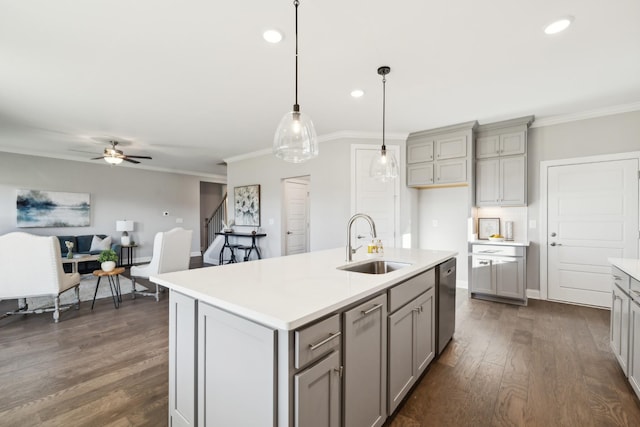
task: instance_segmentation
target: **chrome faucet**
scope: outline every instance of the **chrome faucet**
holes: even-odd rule
[[[357,248],[352,250],[351,237],[351,228],[356,219],[361,218],[365,219],[370,225],[372,238],[377,238],[375,224],[372,218],[368,215],[360,213],[357,213],[350,218],[348,222],[347,229],[347,236],[346,257],[346,261],[351,262],[352,260],[352,255],[356,252]]]

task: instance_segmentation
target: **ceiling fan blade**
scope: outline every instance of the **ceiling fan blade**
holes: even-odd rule
[[[104,159],[104,156],[99,156],[101,157],[92,158],[89,160],[95,160]]]
[[[127,157],[125,157],[121,158],[125,161],[136,164],[138,164],[141,162],[134,160],[133,160]]]
[[[131,158],[143,159],[147,159],[151,160],[152,158],[153,157],[145,156],[140,156],[130,155],[126,155],[126,157]]]

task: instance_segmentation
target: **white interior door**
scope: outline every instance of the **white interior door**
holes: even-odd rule
[[[309,248],[309,181],[301,179],[288,179],[284,181],[284,194],[285,230],[284,228],[285,255],[290,255],[300,253],[308,252]]]
[[[547,234],[546,239],[548,299],[605,307],[610,307],[611,301],[610,266],[607,260],[611,257],[638,258],[638,158],[612,161],[591,162],[554,166],[547,168]]]
[[[353,163],[352,172],[352,213],[362,213],[370,215],[374,220],[378,237],[386,247],[396,247],[396,231],[398,227],[399,197],[398,199],[400,177],[389,182],[383,183],[369,176],[370,163],[374,155],[379,153],[379,147],[371,145],[354,145],[352,149],[352,159]],[[358,219],[354,225],[356,241],[353,246],[366,245],[371,241],[369,224],[364,221]],[[387,146],[387,150],[393,153],[399,160],[399,148],[395,146]]]

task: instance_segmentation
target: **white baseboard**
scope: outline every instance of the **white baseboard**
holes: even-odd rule
[[[190,255],[191,257],[202,256],[202,252],[200,251],[194,251],[190,253]]]
[[[541,299],[540,292],[540,290],[532,289],[527,289],[527,298],[532,299]]]

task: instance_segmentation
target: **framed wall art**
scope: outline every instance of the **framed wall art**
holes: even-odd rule
[[[17,227],[22,228],[49,227],[81,227],[90,225],[90,193],[75,193],[18,189],[16,198],[17,218]]]
[[[247,186],[234,187],[234,215],[235,225],[240,226],[260,226],[260,185],[247,185]]]
[[[500,230],[500,218],[478,218],[478,238],[487,240],[491,235],[495,234],[499,234]]]

